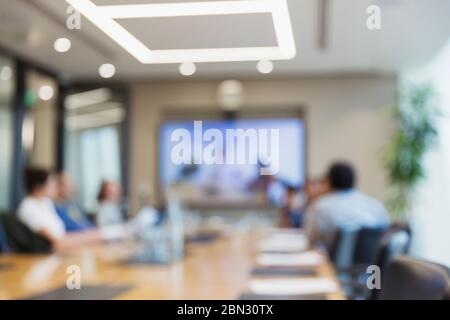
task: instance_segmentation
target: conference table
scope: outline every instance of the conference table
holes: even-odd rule
[[[123,288],[112,298],[123,300],[133,299],[168,300],[180,299],[185,300],[232,300],[237,299],[248,290],[249,282],[254,276],[251,271],[255,268],[258,251],[257,244],[263,236],[259,232],[244,233],[234,232],[209,241],[187,243],[185,258],[169,265],[133,264],[123,262],[136,250],[136,243],[115,243],[96,245],[65,253],[46,255],[0,255],[0,299],[30,299],[51,291],[62,292],[68,291],[66,285],[74,270],[80,270],[81,290],[70,290],[78,294],[77,299],[103,299],[102,295],[83,296],[84,287],[109,286]],[[337,283],[333,268],[327,259],[324,263],[315,267],[316,277],[331,279]],[[328,293],[325,299],[345,299],[338,284],[336,292]],[[49,297],[62,300],[67,295]]]

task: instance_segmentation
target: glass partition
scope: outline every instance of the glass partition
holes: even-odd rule
[[[12,107],[15,89],[15,72],[13,62],[0,56],[0,139],[1,143],[0,154],[0,213],[11,211],[11,186],[12,178],[11,174],[12,170],[13,148],[13,111]]]
[[[66,96],[65,103],[65,116],[64,125],[65,129],[64,168],[71,176],[78,187],[77,199],[87,212],[95,213],[97,206],[97,196],[102,181],[115,181],[122,182],[124,178],[122,170],[123,165],[122,142],[126,112],[123,96],[108,88],[99,88],[91,90],[73,92]]]

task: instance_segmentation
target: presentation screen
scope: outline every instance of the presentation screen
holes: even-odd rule
[[[225,120],[189,121],[171,121],[165,122],[160,126],[159,175],[160,183],[162,188],[175,184],[184,183],[191,185],[193,189],[197,187],[206,187],[235,192],[249,189],[252,184],[259,179],[275,179],[287,185],[298,187],[302,186],[305,180],[305,126],[303,120],[295,118],[279,119],[247,119]]]

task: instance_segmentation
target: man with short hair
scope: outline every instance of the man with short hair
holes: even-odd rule
[[[333,240],[337,231],[341,229],[351,229],[387,227],[389,223],[388,214],[382,203],[354,189],[355,180],[356,180],[354,171],[351,165],[343,162],[339,162],[333,164],[329,169],[326,177],[331,191],[317,200],[308,211],[306,219],[306,230],[312,241],[315,242],[320,241],[328,245]]]

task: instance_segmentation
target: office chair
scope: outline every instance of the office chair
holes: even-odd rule
[[[392,228],[387,232],[386,236],[382,239],[374,264],[380,267],[381,273],[381,282],[383,283],[384,276],[391,261],[396,257],[401,255],[405,255],[408,253],[411,241],[411,236],[409,228]],[[377,300],[379,296],[380,290],[378,289],[374,289],[366,296],[371,300]]]
[[[363,228],[359,230],[357,238],[354,252],[353,257],[353,266],[356,272],[359,269],[366,270],[367,266],[373,264],[379,250],[382,239],[385,235],[388,229],[389,228],[383,227],[379,227],[375,228]]]
[[[7,241],[6,234],[2,221],[0,221],[0,253],[9,253],[10,251],[10,249]]]
[[[450,286],[449,284],[449,288],[444,296],[443,300],[450,300]]]
[[[352,228],[342,228],[336,231],[333,241],[328,245],[328,252],[330,259],[334,265],[337,270],[348,270],[353,264],[353,256],[359,230]]]
[[[35,233],[11,214],[6,215],[0,215],[0,225],[2,226],[3,238],[1,242],[2,250],[5,248],[5,252],[28,253],[49,253],[51,250],[51,245],[49,241],[40,235]]]
[[[380,247],[377,254],[374,264],[378,265],[381,270],[385,270],[393,259],[394,258],[400,255],[406,255],[409,251],[411,240],[411,234],[407,230],[397,229],[389,230],[385,237],[381,241]]]
[[[335,240],[330,252],[330,256],[335,266],[342,287],[347,296],[351,299],[354,299],[367,296],[365,289],[366,285],[365,280],[367,276],[366,271],[367,267],[372,264],[377,254],[382,237],[386,234],[387,227],[376,228],[365,228],[349,230],[342,229],[337,232]]]
[[[382,286],[380,294],[380,300],[441,300],[448,297],[449,285],[449,279],[447,271],[443,267],[436,264],[420,260],[406,256],[401,256],[394,259],[389,265],[387,271],[386,276],[382,282]]]

